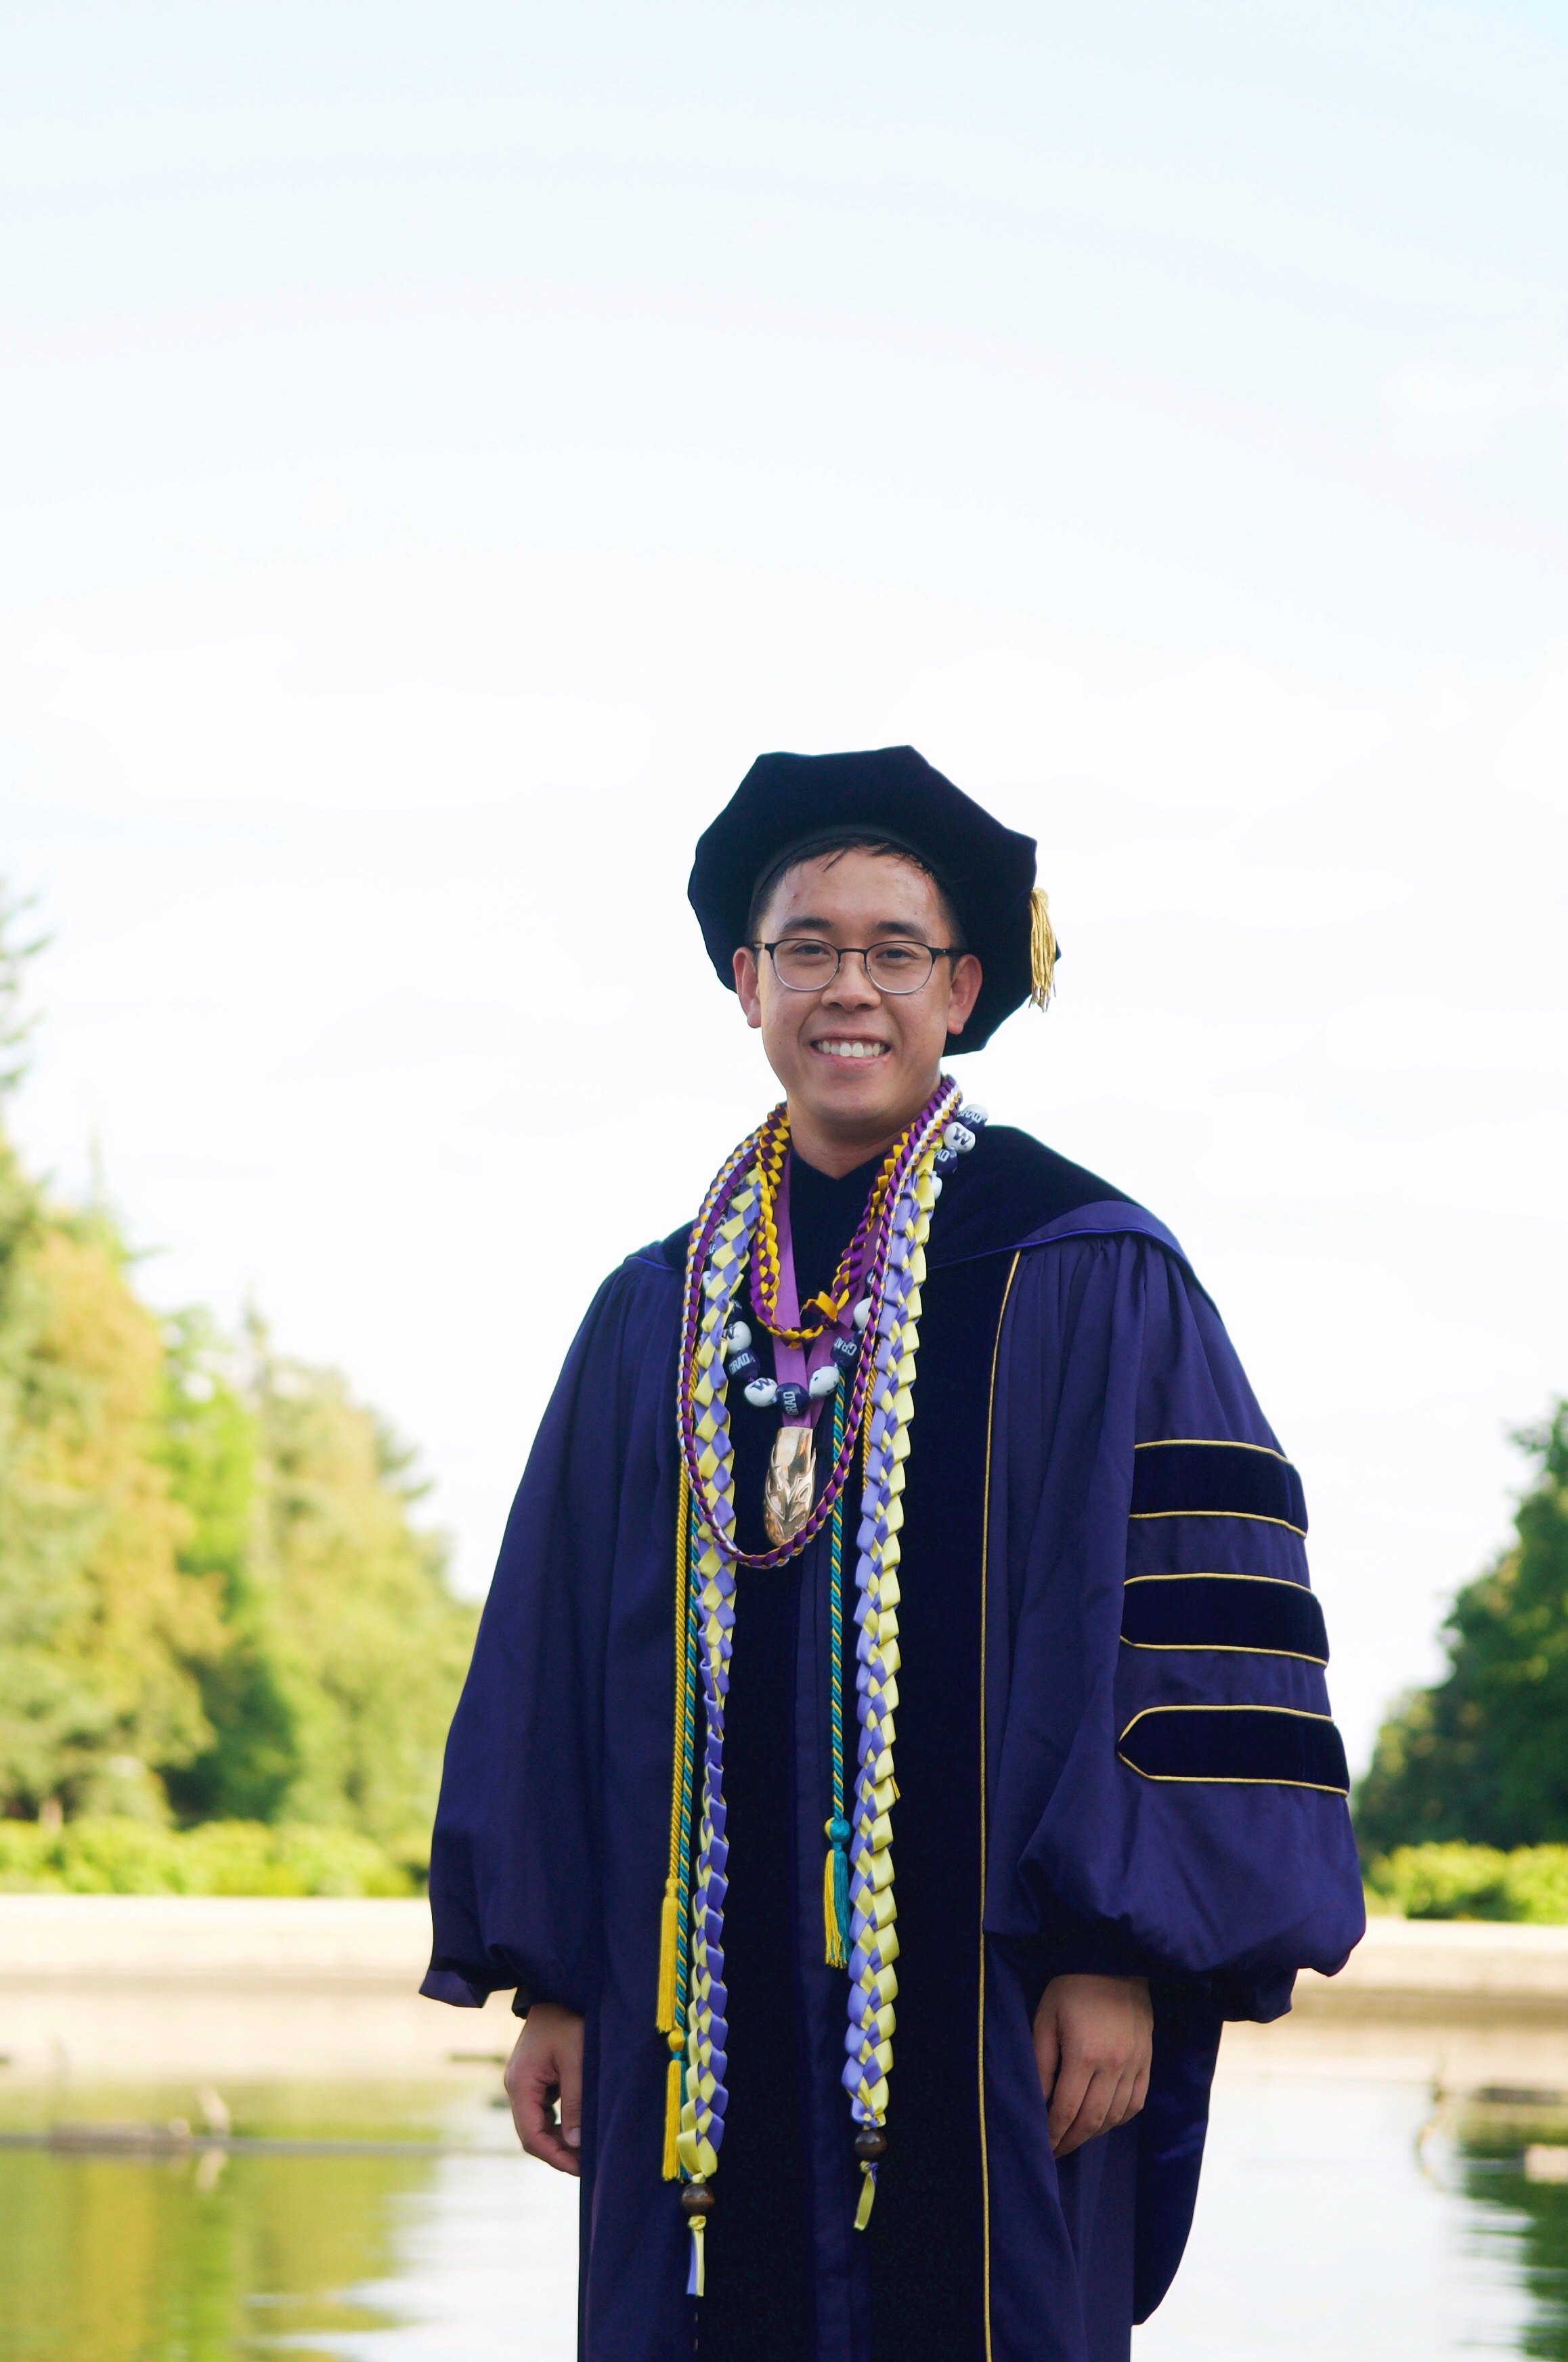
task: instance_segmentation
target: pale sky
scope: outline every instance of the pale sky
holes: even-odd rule
[[[1149,1203],[1184,1240],[1306,1482],[1342,1721],[1360,1759],[1389,1693],[1432,1672],[1439,1600],[1504,1540],[1519,1465],[1504,1438],[1568,1386],[1562,903],[1568,864],[1568,17],[1546,6],[51,6],[0,11],[0,792],[5,867],[50,927],[37,1069],[16,1111],[28,1154],[79,1189],[96,1149],[157,1301],[259,1302],[282,1349],[337,1363],[421,1446],[465,1587],[481,1588],[536,1418],[574,1323],[606,1268],[690,1214],[709,1174],[773,1096],[752,1038],[707,969],[683,896],[692,842],[758,750],[912,743],[1010,823],[1033,832],[1066,949],[1059,1001],[959,1066],[972,1093]]]

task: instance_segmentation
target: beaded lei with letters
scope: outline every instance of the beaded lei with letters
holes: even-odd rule
[[[798,1326],[777,1326],[779,1270],[773,1211],[788,1147],[788,1119],[781,1106],[725,1161],[706,1196],[688,1249],[678,1400],[681,1462],[676,1560],[676,1705],[669,1863],[661,1925],[657,2025],[669,2044],[664,2177],[679,2180],[692,2238],[689,2294],[703,2294],[704,2230],[724,2129],[727,2001],[723,1945],[727,1857],[723,1753],[737,1570],[772,1571],[794,1560],[824,1528],[830,1529],[831,1720],[834,1788],[823,1881],[826,1960],[848,1970],[845,2085],[862,2178],[856,2227],[869,2220],[886,2133],[897,1986],[891,1817],[897,1671],[900,1541],[929,1222],[945,1175],[975,1143],[986,1111],[962,1103],[961,1088],[946,1076],[889,1157],[831,1288],[801,1309]],[[757,1371],[748,1331],[731,1316],[754,1258],[753,1302],[767,1328],[786,1345],[819,1343],[830,1326],[842,1330],[811,1387],[818,1400],[833,1395],[832,1462],[822,1491],[790,1537],[764,1552],[736,1548],[728,1381]],[[858,1450],[864,1464],[856,1569],[857,1769],[851,1814],[844,1779],[841,1581],[844,1507]],[[783,1390],[752,1374],[745,1391],[758,1409],[777,1400]],[[696,1762],[698,1684],[703,1703],[703,1754],[699,1785]],[[848,1301],[857,1275],[864,1293],[851,1314]]]

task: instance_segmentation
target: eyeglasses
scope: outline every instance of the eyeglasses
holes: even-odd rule
[[[880,993],[896,996],[916,993],[928,982],[938,958],[955,959],[962,955],[961,946],[933,946],[914,941],[889,940],[869,947],[838,947],[819,938],[799,937],[761,944],[756,948],[767,954],[779,984],[798,993],[821,991],[835,979],[845,956],[861,957],[869,981]]]

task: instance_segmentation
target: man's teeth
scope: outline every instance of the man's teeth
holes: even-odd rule
[[[886,1054],[886,1045],[879,1043],[854,1040],[839,1041],[823,1040],[813,1045],[827,1054],[848,1058],[875,1058]]]

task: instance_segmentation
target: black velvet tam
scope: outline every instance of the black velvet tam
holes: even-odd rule
[[[902,841],[930,863],[954,906],[966,944],[984,967],[983,989],[962,1034],[948,1037],[947,1054],[977,1050],[1032,991],[1030,895],[1035,880],[1035,841],[1008,829],[908,746],[809,756],[778,752],[758,756],[724,810],[699,840],[688,892],[719,980],[734,990],[732,955],[745,942],[751,897],[762,875],[789,847],[830,828],[860,827]]]

